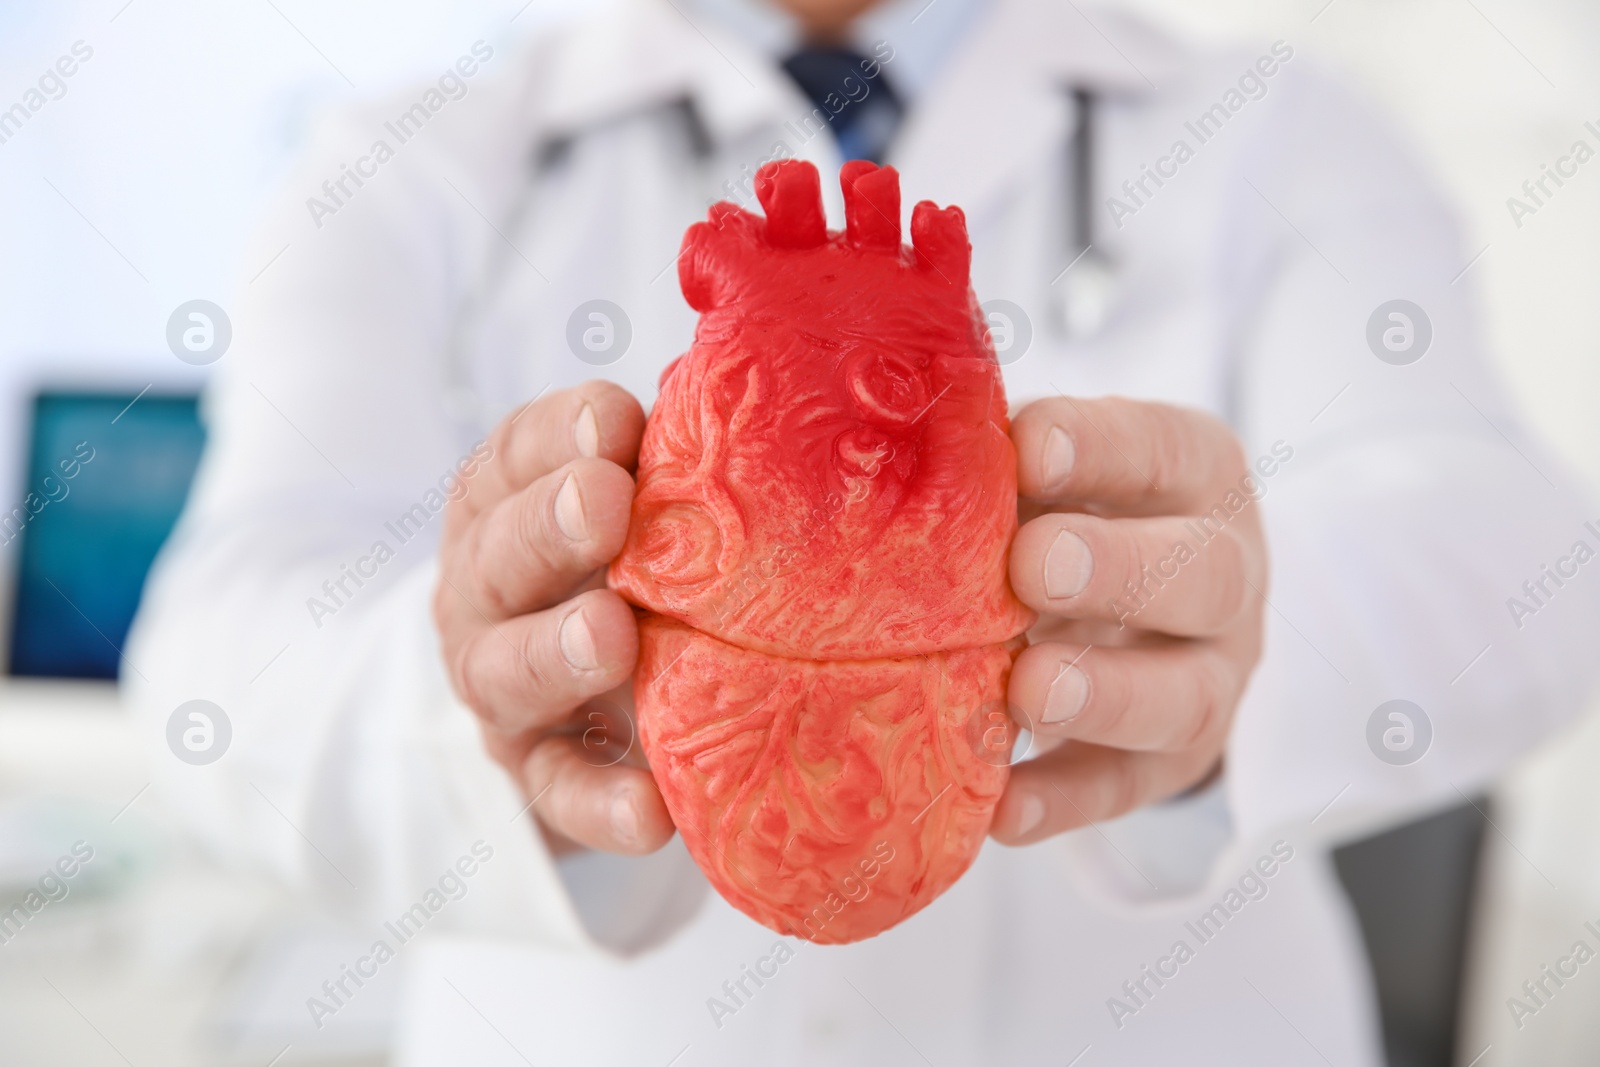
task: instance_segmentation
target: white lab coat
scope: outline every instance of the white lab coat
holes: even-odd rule
[[[235,343],[207,400],[212,440],[190,507],[152,580],[128,655],[143,676],[126,680],[155,747],[161,785],[213,847],[353,910],[377,938],[481,838],[495,853],[397,956],[408,978],[398,1063],[1035,1063],[1140,1064],[1378,1063],[1376,1016],[1360,946],[1326,859],[1329,842],[1470,793],[1578,709],[1591,677],[1600,585],[1572,582],[1517,628],[1505,603],[1596,520],[1564,473],[1519,432],[1486,365],[1453,221],[1391,132],[1298,57],[1282,64],[1204,145],[1185,129],[1270,48],[1200,54],[1129,21],[1040,0],[1004,0],[980,17],[919,98],[890,160],[902,171],[905,210],[924,197],[966,209],[978,297],[1014,301],[1032,320],[1032,348],[1005,369],[1010,399],[1114,393],[1192,404],[1230,420],[1253,457],[1290,447],[1262,502],[1273,562],[1265,656],[1238,714],[1220,790],[1020,850],[988,845],[964,880],[914,919],[866,944],[773,951],[778,939],[709,894],[677,845],[648,860],[550,860],[509,779],[481,752],[473,719],[449,694],[429,616],[439,479],[498,418],[541,391],[604,375],[651,403],[659,371],[690,342],[694,322],[671,267],[684,228],[781,143],[832,176],[840,164],[827,135],[801,142],[786,125],[811,109],[764,55],[657,0],[638,0],[495,54],[402,146],[383,125],[423,98],[423,87],[328,120],[263,231],[235,304]],[[1097,238],[1123,272],[1104,330],[1069,342],[1052,323],[1052,283],[1066,265],[1068,83],[1103,92],[1098,182],[1135,212],[1097,205]],[[221,761],[196,768],[166,754],[163,730],[173,707],[200,696],[226,709],[235,736]],[[1414,700],[1432,719],[1433,747],[1419,763],[1391,767],[1368,750],[1367,718],[1390,698]],[[1398,296],[1427,310],[1432,348],[1409,367],[1380,362],[1365,341],[1369,315]],[[565,337],[572,310],[599,297],[626,310],[633,341],[620,361],[598,368],[575,357]],[[1294,852],[1213,941],[1188,926],[1279,841]],[[323,591],[382,541],[393,555],[337,602]],[[370,174],[328,213],[307,206],[347,165]],[[677,99],[692,96],[713,148],[697,161]],[[419,502],[430,516],[420,535],[398,538],[393,522]],[[1131,197],[1144,163],[1177,173]],[[1198,150],[1181,165],[1159,162],[1181,138]],[[824,181],[834,226],[843,214],[835,182]],[[362,163],[381,137],[395,158]],[[1183,940],[1194,958],[1163,963]]]

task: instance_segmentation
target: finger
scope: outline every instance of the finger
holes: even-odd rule
[[[1105,620],[1181,636],[1207,636],[1227,629],[1249,602],[1249,582],[1261,586],[1262,563],[1237,532],[1241,523],[1255,523],[1255,515],[1240,514],[1226,527],[1178,517],[1107,519],[1080,513],[1055,513],[1036,518],[1019,529],[1009,559],[1010,582],[1020,600],[1045,615]]]
[[[486,724],[503,733],[512,735],[560,724],[578,704],[620,685],[633,670],[638,650],[637,628],[632,611],[615,593],[596,589],[554,609],[478,627],[449,664],[452,682],[458,695]]]
[[[446,572],[455,592],[470,601],[473,610],[494,621],[517,616],[560,602],[587,576],[617,556],[626,538],[634,488],[633,480],[620,466],[602,459],[578,459],[542,477],[523,490],[506,498],[468,528],[455,552],[449,553]]]
[[[1204,779],[1217,762],[1218,751],[1194,749],[1183,753],[1130,752],[1088,744],[1070,743],[1037,759],[1015,765],[995,813],[990,833],[1001,843],[1011,845],[1027,844],[1076,828],[1112,819],[1140,807],[1169,797]]]
[[[596,380],[541,396],[500,422],[487,441],[488,458],[465,480],[469,489],[453,519],[458,526],[569,462],[582,458],[600,458],[631,471],[635,466],[646,416],[636,398],[614,383]]]
[[[1019,494],[1027,498],[1058,503],[1089,502],[1117,514],[1198,514],[1208,509],[1247,474],[1242,451],[1228,426],[1206,413],[1175,406],[1117,398],[1086,399],[1062,397],[1042,399],[1026,406],[1012,422],[1012,436],[1017,450]]]
[[[1009,699],[1041,737],[1061,737],[1120,749],[1174,753],[1199,745],[1218,745],[1226,735],[1242,682],[1236,664],[1217,646],[1208,642],[1175,642],[1151,648],[1095,648],[1053,643],[1036,644],[1023,652],[1014,664],[1009,683]]]
[[[655,851],[666,844],[676,830],[650,771],[624,762],[611,763],[596,759],[582,737],[564,735],[548,738],[534,748],[524,766],[524,787],[534,799],[533,811],[548,828],[583,846],[603,851],[637,855]]]

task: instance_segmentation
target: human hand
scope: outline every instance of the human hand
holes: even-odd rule
[[[1125,813],[1203,782],[1219,767],[1240,696],[1260,656],[1268,564],[1263,530],[1248,488],[1256,485],[1236,436],[1220,421],[1196,411],[1118,398],[1076,399],[1061,397],[1030,403],[1012,422],[1024,521],[1013,543],[1009,577],[1019,598],[1042,614],[1012,672],[1008,700],[1032,728],[1041,756],[1015,765],[990,832],[1005,844],[1023,844]]]
[[[603,585],[603,567],[619,553],[628,528],[634,485],[632,477],[645,418],[637,399],[613,384],[594,380],[573,389],[546,395],[500,423],[491,436],[492,458],[464,480],[469,490],[447,510],[433,610],[452,687],[479,718],[487,752],[514,777],[553,847],[559,851],[580,845],[613,852],[643,854],[665,845],[675,829],[649,771],[632,762],[597,767],[584,750],[584,730],[597,728],[582,704],[627,682],[635,664],[639,640],[631,608]],[[597,727],[631,739],[628,725],[609,721]]]

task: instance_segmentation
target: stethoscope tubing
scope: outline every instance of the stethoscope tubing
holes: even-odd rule
[[[1098,96],[1092,89],[1071,85],[1067,89],[1076,123],[1068,143],[1068,199],[1066,249],[1069,265],[1058,280],[1059,323],[1069,337],[1095,332],[1104,318],[1103,307],[1086,311],[1081,305],[1088,299],[1103,305],[1113,273],[1111,258],[1095,244],[1094,207],[1096,185]],[[445,403],[452,417],[481,431],[488,414],[471,384],[470,354],[474,323],[504,276],[512,251],[502,242],[492,245],[474,285],[469,286],[454,321],[447,346]],[[528,177],[504,215],[500,232],[513,234],[527,218],[545,175],[565,158],[582,132],[540,136],[528,152]],[[714,156],[714,142],[693,97],[688,95],[648,106],[641,111],[663,109],[678,112],[690,155],[702,167]],[[611,121],[637,117],[637,111]]]

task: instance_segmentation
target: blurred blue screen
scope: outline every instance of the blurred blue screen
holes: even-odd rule
[[[15,676],[115,679],[118,674],[120,651],[136,610],[147,571],[182,510],[205,441],[195,396],[44,392],[34,398],[26,477],[21,498],[0,515],[0,544],[13,545],[19,540],[8,671]]]

